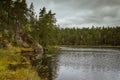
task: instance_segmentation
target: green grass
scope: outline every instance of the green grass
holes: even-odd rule
[[[20,53],[13,53],[17,51],[14,49],[0,49],[0,80],[41,80],[36,71],[35,68],[32,67],[30,63],[29,59],[26,58],[20,55]],[[23,62],[21,62],[24,58],[26,61],[24,63],[28,66],[21,66],[19,65],[24,65],[23,63]],[[11,64],[11,68],[10,66]]]

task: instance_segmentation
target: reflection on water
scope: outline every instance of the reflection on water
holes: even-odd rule
[[[78,49],[74,48],[61,48],[60,54],[56,57],[56,63],[53,65],[52,63],[52,67],[55,72],[56,70],[56,72],[53,76],[54,79],[52,80],[120,80],[120,51],[116,50],[106,49],[89,49],[91,48],[87,49],[77,48]]]

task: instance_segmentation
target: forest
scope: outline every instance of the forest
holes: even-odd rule
[[[36,15],[33,3],[30,4],[30,6],[27,5],[26,0],[1,0],[0,3],[0,79],[3,80],[28,80],[32,79],[30,77],[32,74],[36,75],[36,73],[34,74],[34,69],[30,67],[35,58],[31,59],[31,61],[27,58],[20,55],[22,54],[11,53],[10,55],[10,52],[13,48],[15,52],[16,51],[20,51],[16,49],[23,48],[21,49],[27,48],[28,50],[32,48],[32,49],[35,48],[36,45],[40,45],[46,50],[50,50],[45,48],[50,48],[51,50],[51,47],[55,46],[54,50],[55,49],[57,44],[57,46],[66,45],[76,45],[95,46],[120,46],[120,26],[107,26],[109,27],[103,26],[99,27],[95,26],[90,27],[86,28],[87,27],[79,28],[79,25],[77,29],[76,26],[73,28],[63,28],[62,26],[58,26],[58,24],[56,24],[57,20],[55,16],[56,15],[52,10],[48,10],[44,7],[40,9],[39,14],[40,15]],[[30,68],[19,70],[20,65],[23,65],[23,62],[25,65],[29,63]],[[11,69],[11,65],[12,66],[16,68],[16,69],[11,72],[9,68],[8,69],[9,65]],[[26,79],[25,77],[26,73],[28,73],[29,72],[29,78],[27,77]],[[19,79],[14,76],[21,77]],[[41,79],[37,79],[36,77],[36,80],[40,80]],[[33,78],[34,79],[35,79],[35,75]],[[36,54],[32,54],[33,56]],[[24,72],[24,74],[21,73]],[[44,67],[47,68],[49,67]],[[22,74],[22,78],[21,76]],[[7,79],[6,77],[7,75]],[[12,75],[12,79],[11,77]]]
[[[61,45],[98,45],[96,46],[104,45],[115,46],[119,46],[120,44],[120,28],[119,26],[113,27],[94,27],[94,26],[91,28],[81,28],[83,29],[77,28],[64,28],[60,29],[60,34],[61,40],[59,41]]]
[[[55,22],[56,24],[55,14],[54,12],[53,14],[51,10],[47,12],[45,7],[41,9],[40,8],[39,17],[36,16],[38,15],[35,15],[33,3],[32,2],[30,6],[28,9],[26,2],[26,0],[22,0],[12,1],[13,0],[6,1],[2,0],[4,1],[0,1],[0,15],[0,41],[1,47],[6,47],[8,43],[9,43],[15,46],[21,46],[28,47],[32,45],[30,44],[37,43],[37,42],[44,46],[48,45],[49,44],[55,44],[55,39],[54,39],[56,35],[56,27],[57,29]]]
[[[2,0],[4,1],[0,1],[0,41],[0,47],[6,47],[8,43],[14,46],[19,46],[28,47],[33,45],[33,44],[38,42],[39,43],[43,46],[52,45],[92,45],[107,45],[116,46],[120,45],[120,28],[119,26],[105,27],[97,27],[92,26],[92,28],[64,28],[58,27],[56,23],[57,19],[55,17],[55,13],[54,13],[50,10],[47,12],[46,8],[44,6],[41,10],[40,8],[39,16],[35,14],[34,7],[33,3],[31,3],[30,7],[27,7],[27,5],[26,0],[22,0],[12,1],[13,0],[6,1]]]

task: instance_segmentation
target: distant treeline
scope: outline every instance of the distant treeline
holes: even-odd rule
[[[83,29],[77,28],[64,28],[60,29],[60,41],[59,41],[61,45],[108,45],[115,46],[120,45],[120,28],[119,26],[113,27],[94,27],[94,26],[91,28],[81,28]]]

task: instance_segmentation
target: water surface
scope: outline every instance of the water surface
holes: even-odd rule
[[[59,54],[56,58],[56,64],[55,64],[52,66],[54,73],[55,74],[51,76],[53,76],[53,80],[120,80],[120,52],[119,50],[105,49],[100,49],[84,48],[71,48],[61,47],[60,53]]]

